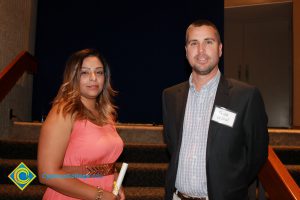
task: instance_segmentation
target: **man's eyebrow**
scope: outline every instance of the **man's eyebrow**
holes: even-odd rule
[[[203,39],[207,41],[207,40],[218,41],[216,39],[211,37],[206,37],[208,38]],[[192,40],[188,40],[187,43],[195,42],[199,42],[198,41],[197,39],[190,39]]]
[[[193,42],[197,42],[199,40],[195,39],[191,39],[193,40],[188,40],[187,43]]]
[[[214,38],[209,37],[204,39],[205,40],[211,40],[216,41],[216,39]]]

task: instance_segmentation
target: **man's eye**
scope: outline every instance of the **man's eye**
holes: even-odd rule
[[[211,40],[206,40],[206,42],[204,43],[209,44],[213,44],[213,41]]]

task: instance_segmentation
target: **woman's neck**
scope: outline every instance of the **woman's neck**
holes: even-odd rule
[[[96,111],[97,110],[96,107],[96,99],[89,99],[85,97],[81,97],[81,101],[86,108],[92,112]]]

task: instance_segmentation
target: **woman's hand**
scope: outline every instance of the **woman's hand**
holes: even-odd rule
[[[100,199],[107,200],[118,200],[118,196],[116,196],[112,193],[108,192],[104,192],[102,198]]]
[[[120,187],[118,196],[119,198],[119,200],[125,200],[125,194],[123,188],[124,187]]]

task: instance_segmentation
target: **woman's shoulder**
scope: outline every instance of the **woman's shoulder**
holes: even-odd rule
[[[53,105],[45,120],[42,125],[41,130],[40,138],[42,138],[42,140],[46,140],[45,139],[53,141],[54,140],[68,141],[69,138],[72,132],[73,128],[74,121],[72,115],[67,113],[68,114],[63,114],[63,110],[57,105]]]
[[[65,104],[54,104],[48,114],[45,122],[46,122],[47,125],[47,122],[52,124],[53,123],[65,123],[65,125],[71,125],[73,124],[75,120],[76,114],[72,114],[64,111]]]

